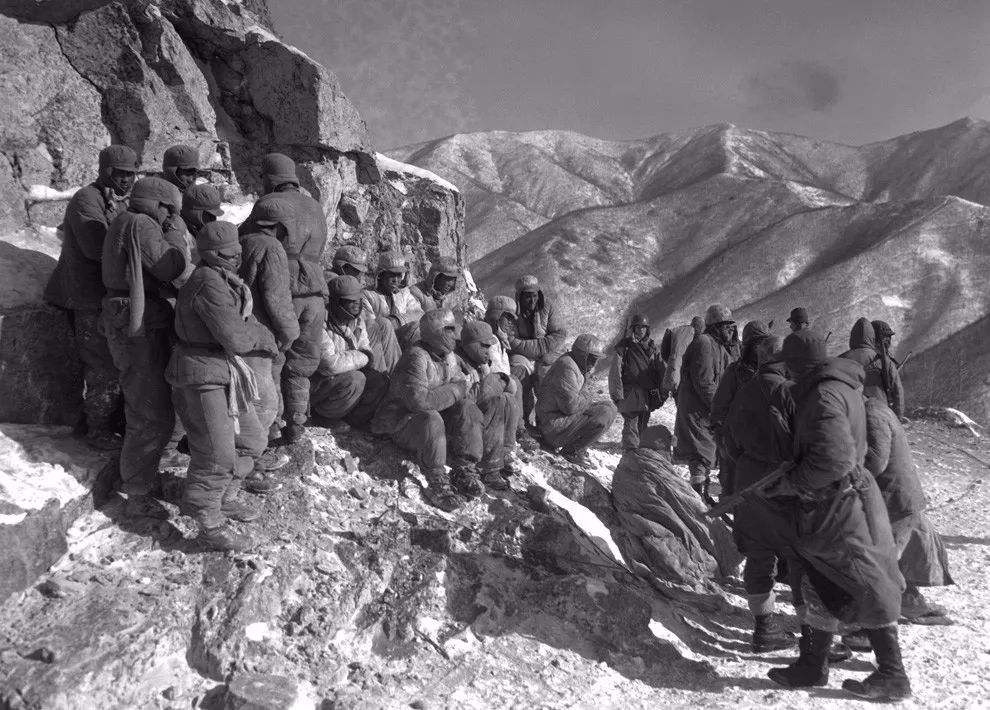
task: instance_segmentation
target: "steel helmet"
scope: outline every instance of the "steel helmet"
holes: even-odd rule
[[[540,289],[537,277],[533,275],[525,275],[516,281],[515,289],[517,293],[530,292],[539,292]]]
[[[182,200],[182,209],[185,211],[192,211],[196,210],[208,212],[218,217],[223,215],[224,213],[221,207],[221,200],[219,191],[212,185],[208,184],[192,185],[184,194]]]
[[[720,304],[713,304],[708,307],[705,317],[705,326],[708,327],[725,323],[734,323],[730,309]]]
[[[224,221],[214,221],[203,226],[196,236],[196,246],[198,251],[219,251],[228,247],[239,245],[238,228],[232,223]]]
[[[291,158],[281,153],[268,153],[263,160],[263,175],[267,180],[271,186],[276,187],[281,184],[290,183],[299,186],[299,180],[296,171],[296,164]]]
[[[163,156],[163,171],[169,169],[199,169],[199,151],[194,147],[180,144],[169,147],[165,152]]]
[[[368,272],[368,260],[366,252],[361,248],[355,245],[345,245],[338,248],[334,255],[333,260],[334,264],[346,264],[351,266],[362,273]]]
[[[603,344],[599,338],[591,334],[581,334],[574,340],[571,350],[591,355],[601,359],[605,354]]]
[[[176,187],[166,180],[158,177],[145,177],[136,181],[131,192],[131,200],[144,200],[157,204],[165,204],[170,206],[174,209],[178,209],[181,204],[181,194]]]
[[[101,174],[106,170],[112,169],[130,172],[138,172],[138,161],[136,153],[130,148],[124,145],[111,145],[102,149],[99,154],[99,170]]]
[[[280,224],[287,226],[293,223],[296,213],[294,204],[290,199],[277,197],[277,194],[271,197],[263,198],[256,203],[253,209],[254,223],[260,226],[269,226]]]
[[[387,272],[400,274],[404,274],[409,270],[404,255],[398,251],[390,251],[380,254],[377,267],[378,273]]]

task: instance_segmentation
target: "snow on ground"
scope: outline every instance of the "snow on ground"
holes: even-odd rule
[[[376,162],[380,170],[384,172],[390,171],[402,174],[403,173],[429,180],[452,192],[457,193],[461,192],[456,186],[432,172],[423,168],[409,164],[404,163],[379,153],[375,153]]]

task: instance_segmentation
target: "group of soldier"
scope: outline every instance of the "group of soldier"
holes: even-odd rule
[[[161,175],[141,177],[135,151],[115,144],[101,151],[98,179],[74,194],[65,211],[62,251],[46,297],[69,313],[85,374],[85,435],[96,447],[120,449],[120,492],[126,515],[165,517],[159,468],[166,449],[177,447],[190,456],[180,508],[197,522],[204,545],[217,550],[249,550],[254,540],[232,521],[251,522],[262,514],[256,499],[280,487],[278,471],[290,461],[284,449],[306,436],[305,424],[364,429],[416,454],[430,503],[449,511],[486,490],[505,490],[519,466],[520,445],[536,440],[580,466],[588,464],[587,451],[622,413],[622,446],[635,450],[653,412],[672,394],[677,401],[675,460],[688,465],[693,489],[710,503],[716,487],[709,474],[717,465],[722,496],[746,488],[786,461],[795,462],[786,475],[748,498],[734,513],[735,540],[747,558],[744,579],[755,621],[754,650],[778,649],[789,642],[774,620],[773,583],[785,564],[803,620],[800,658],[790,667],[770,672],[775,681],[792,688],[825,684],[830,661],[842,656],[831,643],[841,624],[865,629],[880,666],[866,681],[845,684],[866,697],[902,697],[911,692],[901,661],[895,625],[909,596],[929,614],[916,586],[946,582],[910,576],[907,594],[897,552],[935,536],[923,515],[924,501],[901,425],[902,395],[887,324],[859,320],[843,358],[827,358],[824,338],[810,327],[804,309],[794,309],[789,320],[793,331],[782,343],[765,323],[749,322],[740,339],[729,309],[715,304],[689,325],[668,330],[657,346],[645,317],[633,316],[608,373],[610,400],[593,401],[590,377],[607,352],[598,336],[581,333],[570,346],[553,305],[534,276],[520,277],[513,295],[494,296],[480,318],[464,318],[458,265],[441,258],[422,281],[410,284],[410,266],[400,250],[370,255],[354,244],[340,247],[326,269],[327,224],[321,205],[300,189],[295,163],[283,154],[268,154],[262,164],[263,193],[242,225],[226,222],[217,188],[199,181],[199,152],[181,144],[165,151]]]
[[[944,545],[925,514],[927,503],[904,429],[903,390],[896,360],[890,353],[892,330],[886,322],[858,319],[850,332],[849,350],[838,357],[827,357],[825,336],[811,326],[806,308],[795,308],[788,319],[791,332],[784,340],[772,333],[772,322],[748,321],[740,338],[729,308],[715,304],[689,325],[667,330],[659,346],[650,338],[647,319],[634,315],[626,338],[619,342],[610,378],[612,396],[624,416],[623,445],[638,446],[651,412],[671,393],[676,399],[674,462],[688,465],[691,487],[712,506],[714,494],[737,499],[731,522],[736,545],[745,558],[743,581],[755,622],[752,647],[758,653],[791,646],[794,640],[775,621],[774,582],[786,576],[801,623],[800,656],[790,667],[771,669],[770,678],[788,688],[826,685],[829,665],[849,659],[852,649],[875,651],[879,669],[862,681],[846,680],[842,686],[858,697],[895,701],[911,694],[910,684],[903,667],[897,632],[898,619],[927,624],[949,624],[945,610],[926,601],[918,587],[952,584]],[[710,481],[710,472],[717,466],[719,481]],[[843,643],[832,643],[841,630]]]

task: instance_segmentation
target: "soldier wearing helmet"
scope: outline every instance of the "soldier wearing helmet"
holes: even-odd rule
[[[301,191],[295,163],[290,157],[280,153],[270,153],[263,159],[262,180],[265,193],[257,202],[251,214],[238,230],[243,236],[257,231],[257,214],[269,202],[275,200],[289,208],[283,222],[284,232],[280,238],[289,262],[289,284],[301,334],[285,353],[286,361],[282,373],[282,391],[286,424],[282,434],[285,443],[293,443],[302,438],[309,408],[310,379],[320,362],[320,347],[326,316],[326,297],[327,285],[321,261],[327,242],[327,228],[326,217],[319,202]]]
[[[517,281],[515,291],[517,306],[516,330],[510,339],[510,358],[513,374],[523,385],[523,424],[530,425],[530,416],[534,406],[536,386],[563,350],[567,332],[557,321],[554,308],[547,300],[535,276],[525,275]]]
[[[362,319],[362,283],[352,276],[341,276],[330,282],[328,317],[321,345],[321,360],[313,379],[311,404],[314,421],[332,424],[342,420],[353,427],[362,428],[367,426],[388,388],[388,379],[376,366],[376,355],[372,350],[365,323]]]
[[[362,282],[368,271],[368,257],[364,249],[356,245],[343,245],[336,250],[332,262],[332,267],[329,281],[338,276],[351,276]]]
[[[599,361],[604,357],[604,345],[595,335],[581,334],[575,340],[569,352],[558,358],[540,383],[536,407],[537,421],[544,442],[552,448],[560,449],[561,455],[575,464],[586,467],[590,464],[586,451],[587,447],[598,440],[615,419],[618,410],[611,401],[593,402],[589,391],[590,375]]]
[[[490,298],[485,314],[485,321],[491,327],[495,340],[489,350],[492,371],[511,377],[511,385],[506,388],[512,393],[512,408],[508,417],[508,428],[505,439],[507,453],[506,466],[502,471],[507,475],[513,475],[520,467],[516,456],[518,449],[518,432],[522,422],[522,385],[512,373],[509,353],[511,336],[515,334],[517,306],[515,300],[511,297],[502,295]]]
[[[136,153],[126,146],[112,144],[100,152],[98,177],[93,183],[77,191],[67,205],[62,225],[63,240],[57,265],[46,287],[45,300],[68,310],[76,344],[83,369],[85,387],[84,404],[86,439],[93,446],[103,449],[120,448],[121,439],[116,430],[122,405],[118,375],[104,335],[98,326],[105,288],[103,284],[101,267],[103,244],[110,221],[126,207],[126,199],[133,186],[138,165]]]
[[[173,324],[173,309],[163,293],[166,287],[186,269],[185,242],[163,233],[163,223],[179,209],[180,198],[176,189],[162,178],[148,177],[135,182],[127,210],[115,216],[108,229],[102,252],[102,280],[107,292],[102,303],[102,323],[119,377],[125,403],[126,429],[120,458],[121,490],[127,497],[127,512],[133,515],[161,514],[162,508],[151,500],[161,486],[158,476],[160,458],[174,426],[174,416],[170,389],[164,378]]]
[[[651,411],[661,408],[665,397],[661,397],[661,387],[665,368],[658,346],[650,337],[649,321],[644,315],[636,314],[629,319],[625,337],[616,345],[616,355],[613,359],[609,375],[610,396],[623,417],[622,445],[626,449],[639,448],[640,438],[648,426]]]
[[[179,194],[180,205],[163,225],[164,232],[172,239],[182,238],[187,244],[186,252],[190,260],[195,248],[195,237],[204,222],[194,225],[187,224],[181,214],[185,195],[190,190],[195,189],[196,180],[199,174],[199,151],[196,147],[178,144],[170,147],[163,153],[162,177],[175,187]]]
[[[179,291],[176,308],[175,329],[178,342],[168,365],[167,378],[182,402],[179,411],[188,434],[190,458],[183,496],[183,512],[193,517],[200,529],[199,540],[213,550],[243,551],[253,546],[252,537],[231,527],[230,521],[249,522],[258,518],[261,510],[241,496],[242,478],[251,471],[267,442],[267,431],[259,422],[250,381],[251,371],[243,359],[248,356],[271,359],[277,351],[272,333],[254,318],[249,291],[236,274],[243,254],[235,225],[219,220],[202,227],[196,241],[202,261]]]
[[[468,397],[468,383],[453,354],[456,341],[456,321],[451,310],[441,309],[428,312],[421,317],[419,341],[404,352],[392,375],[388,393],[372,423],[374,433],[389,435],[398,446],[416,452],[418,463],[429,485],[426,494],[433,504],[445,510],[455,509],[462,502],[457,493],[469,497],[477,496],[483,490],[477,475],[476,465],[484,455],[482,414],[476,403]],[[448,475],[446,465],[450,458],[453,471]]]
[[[376,319],[388,319],[396,331],[406,333],[411,329],[409,324],[417,324],[424,311],[419,301],[412,293],[408,284],[409,267],[406,258],[401,251],[395,250],[379,254],[375,277],[375,288],[365,292],[365,303],[371,315]],[[414,341],[403,341],[404,346]]]
[[[677,399],[674,458],[689,466],[692,486],[704,500],[711,501],[709,494],[709,474],[715,462],[715,442],[711,424],[711,411],[720,380],[732,359],[730,352],[735,326],[731,311],[725,306],[714,304],[707,309],[705,317],[705,331],[695,337],[684,353]]]
[[[420,304],[424,312],[446,307],[451,308],[460,270],[455,259],[448,257],[442,257],[437,263],[432,264],[425,279],[410,287],[410,291]]]
[[[202,227],[211,222],[215,221],[224,214],[221,204],[220,193],[214,185],[205,184],[193,185],[184,192],[182,200],[181,216],[191,235],[196,235]]]

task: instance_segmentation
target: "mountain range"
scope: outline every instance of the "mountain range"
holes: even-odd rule
[[[944,126],[858,147],[804,137],[720,125],[626,141],[601,140],[565,131],[467,133],[389,151],[391,155],[439,174],[460,187],[466,201],[466,244],[474,278],[487,293],[509,293],[521,273],[536,273],[562,309],[571,333],[594,332],[619,336],[625,317],[636,311],[650,316],[656,330],[686,322],[715,301],[731,306],[740,323],[753,318],[777,321],[780,334],[790,308],[805,305],[835,354],[845,349],[850,326],[860,315],[888,321],[896,332],[895,350],[902,359],[913,352],[915,361],[905,369],[910,405],[956,405],[985,420],[988,416],[988,370],[982,352],[990,301],[986,282],[990,269],[990,176],[984,167],[990,158],[990,123],[966,118]]]

